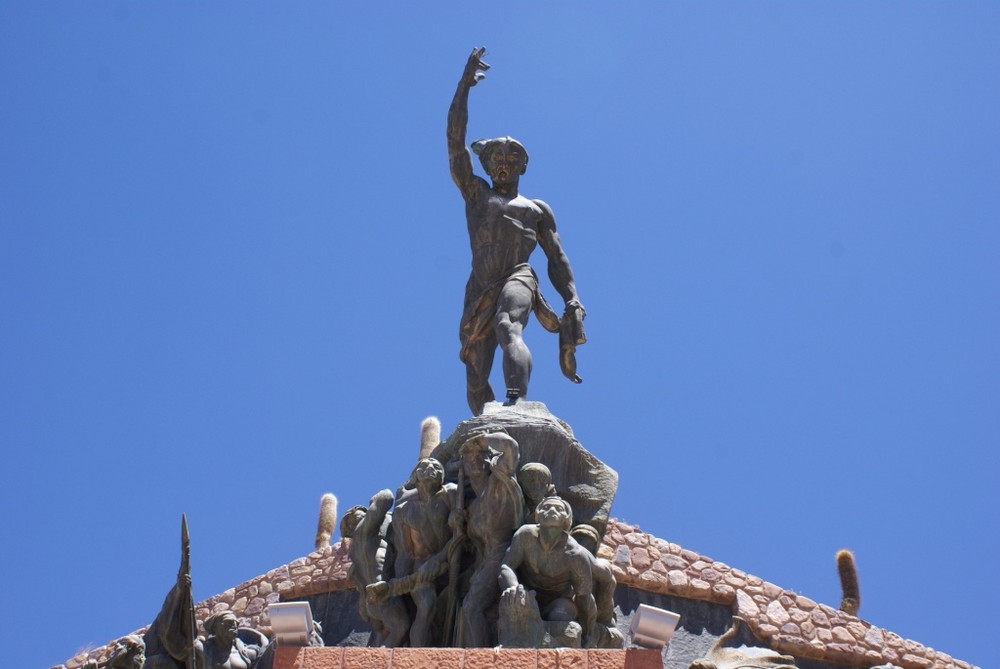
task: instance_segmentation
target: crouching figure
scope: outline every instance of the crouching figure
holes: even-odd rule
[[[506,554],[498,576],[501,591],[499,630],[501,645],[512,647],[548,647],[557,646],[594,647],[597,640],[596,620],[597,610],[593,593],[592,556],[571,537],[572,510],[568,502],[557,496],[548,496],[539,503],[535,512],[537,524],[524,525],[516,531]]]

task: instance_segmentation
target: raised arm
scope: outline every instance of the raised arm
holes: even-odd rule
[[[468,119],[468,97],[470,89],[484,77],[483,72],[490,67],[480,59],[485,53],[485,48],[473,49],[467,62],[448,113],[447,135],[450,167],[452,178],[466,199],[474,195],[476,180],[473,171],[472,157],[466,143],[466,130]]]
[[[383,489],[377,493],[371,498],[369,508],[364,518],[355,533],[359,536],[375,536],[379,534],[383,523],[394,500],[394,496],[391,491],[387,489]]]
[[[519,462],[519,446],[516,441],[505,434],[501,438],[490,441],[490,446],[499,453],[493,465],[493,471],[506,476],[515,477],[518,470]]]
[[[534,200],[535,204],[539,206],[542,211],[542,217],[539,223],[539,233],[538,240],[548,259],[548,273],[550,280],[563,299],[567,308],[577,308],[583,310],[577,294],[573,273],[568,258],[563,249],[556,227],[555,219],[551,208],[544,202],[540,200]]]

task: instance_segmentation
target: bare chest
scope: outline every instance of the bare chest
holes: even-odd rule
[[[490,195],[472,210],[469,217],[470,235],[474,247],[481,245],[510,244],[519,246],[529,245],[533,248],[537,240],[539,222],[542,214],[541,209],[532,201],[522,196],[509,199],[496,195]]]

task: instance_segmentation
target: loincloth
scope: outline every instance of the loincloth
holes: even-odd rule
[[[532,295],[531,307],[542,326],[551,332],[557,332],[559,327],[559,319],[540,292],[538,278],[532,267],[525,262],[513,268],[509,274],[484,287],[478,286],[474,276],[470,277],[466,289],[465,302],[460,327],[460,360],[467,362],[470,354],[477,344],[492,336],[498,299],[504,287],[513,282],[518,282],[530,290]]]

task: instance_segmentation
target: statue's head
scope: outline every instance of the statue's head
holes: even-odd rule
[[[554,490],[550,490],[552,479],[551,473],[547,466],[541,463],[535,462],[530,462],[521,467],[517,475],[517,480],[526,497],[530,500],[539,500]]]
[[[443,466],[437,459],[431,458],[424,458],[418,462],[413,471],[413,479],[419,485],[421,481],[436,481],[439,488],[444,483],[445,471]]]
[[[596,556],[600,540],[600,536],[596,528],[588,524],[580,524],[575,526],[571,529],[570,534],[580,545],[592,554]]]
[[[459,449],[459,454],[463,468],[466,474],[472,476],[488,475],[492,470],[497,458],[501,453],[500,449],[512,443],[516,446],[516,441],[505,432],[501,431],[479,433],[466,440]]]
[[[230,611],[224,611],[208,617],[204,622],[204,626],[207,636],[213,636],[219,639],[224,644],[232,645],[238,637],[239,633],[239,623],[238,619],[234,613]]]
[[[367,513],[367,507],[357,505],[352,507],[346,512],[342,518],[340,526],[340,532],[342,537],[347,538],[353,537],[356,529]]]
[[[488,474],[490,470],[490,462],[493,454],[487,442],[485,433],[480,433],[466,440],[459,449],[461,465],[466,474],[472,476],[478,474]]]
[[[535,510],[535,514],[538,525],[542,527],[559,527],[568,533],[573,524],[573,519],[572,508],[569,503],[560,497],[556,496],[547,496],[537,506]]]
[[[502,184],[516,183],[520,176],[525,173],[528,160],[528,154],[523,145],[513,138],[507,136],[498,138],[478,140],[472,144],[472,151],[479,156],[483,168],[493,181],[495,185]]]
[[[128,635],[115,641],[107,665],[111,669],[142,669],[145,662],[145,645],[143,639],[136,635]]]

